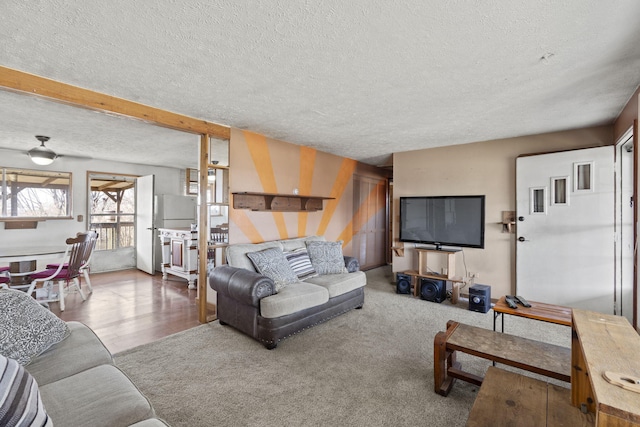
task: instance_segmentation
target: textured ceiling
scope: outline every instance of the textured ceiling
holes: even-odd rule
[[[0,65],[9,67],[171,111],[243,129],[376,165],[389,164],[393,152],[608,124],[614,120],[640,83],[640,2],[636,0],[603,1],[595,0],[482,1],[478,2],[421,0],[394,2],[378,0],[266,1],[141,1],[119,0],[92,2],[77,0],[24,1],[6,0],[0,3]],[[25,143],[24,149],[32,148],[35,133],[50,132],[52,149],[58,139],[73,155],[96,143],[86,155],[116,159],[121,155],[134,162],[137,150],[155,165],[166,161],[153,155],[166,142],[169,150],[193,140],[193,147],[179,152],[196,156],[197,138],[121,119],[76,110],[64,112],[66,133],[52,134],[63,129],[39,130],[36,124],[59,117],[51,110],[41,118],[30,114],[30,109],[49,109],[50,103],[17,102],[13,94],[0,93],[0,148]],[[24,132],[29,141],[16,141]]]

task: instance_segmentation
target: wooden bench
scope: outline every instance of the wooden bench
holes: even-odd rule
[[[565,427],[576,426],[594,426],[594,415],[589,413],[582,413],[578,408],[571,405],[571,390],[518,374],[490,366],[467,420],[467,427],[536,426],[561,426]]]
[[[447,324],[447,330],[436,334],[434,341],[434,384],[435,392],[444,396],[448,395],[456,378],[480,386],[483,382],[483,378],[477,375],[463,371],[461,365],[456,359],[456,352],[461,352],[525,370],[567,382],[571,382],[571,349],[564,347],[467,325],[450,320]]]

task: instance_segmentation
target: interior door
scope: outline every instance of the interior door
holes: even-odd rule
[[[154,239],[157,238],[155,228],[153,223],[154,215],[154,174],[137,178],[136,183],[136,265],[138,269],[150,274],[154,274]]]
[[[354,233],[352,241],[353,256],[359,259],[361,269],[365,270],[386,264],[386,251],[387,239],[386,234],[387,214],[386,203],[387,191],[386,180],[382,178],[375,178],[359,175],[354,175],[354,206],[356,210],[354,217]]]
[[[529,300],[561,305],[613,314],[615,297],[615,199],[614,146],[593,148],[517,158],[516,184],[517,210],[516,293]]]

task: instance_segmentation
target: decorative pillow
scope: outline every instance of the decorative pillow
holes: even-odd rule
[[[27,365],[34,358],[68,336],[70,332],[67,324],[22,291],[8,289],[0,291],[0,354],[12,359],[23,365]]]
[[[42,402],[37,383],[28,371],[16,361],[0,355],[0,391],[0,426],[16,427],[39,426],[52,427],[53,423],[47,414]]]
[[[274,281],[276,292],[278,292],[287,285],[298,281],[298,277],[289,264],[281,249],[277,248],[270,248],[256,252],[251,252],[246,254],[251,260],[259,273],[270,278]]]
[[[314,277],[319,276],[313,267],[306,248],[299,248],[299,249],[292,251],[284,253],[286,259],[298,278],[298,279],[303,280]]]
[[[342,241],[332,242],[313,241],[306,243],[307,248],[313,267],[319,275],[334,274],[347,273],[342,251]]]

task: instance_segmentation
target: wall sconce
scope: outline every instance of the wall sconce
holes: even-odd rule
[[[28,155],[35,164],[42,165],[49,165],[58,157],[56,153],[52,150],[46,147],[45,147],[44,143],[50,139],[49,137],[45,136],[38,135],[34,137],[41,142],[41,145],[32,149],[28,151]]]

